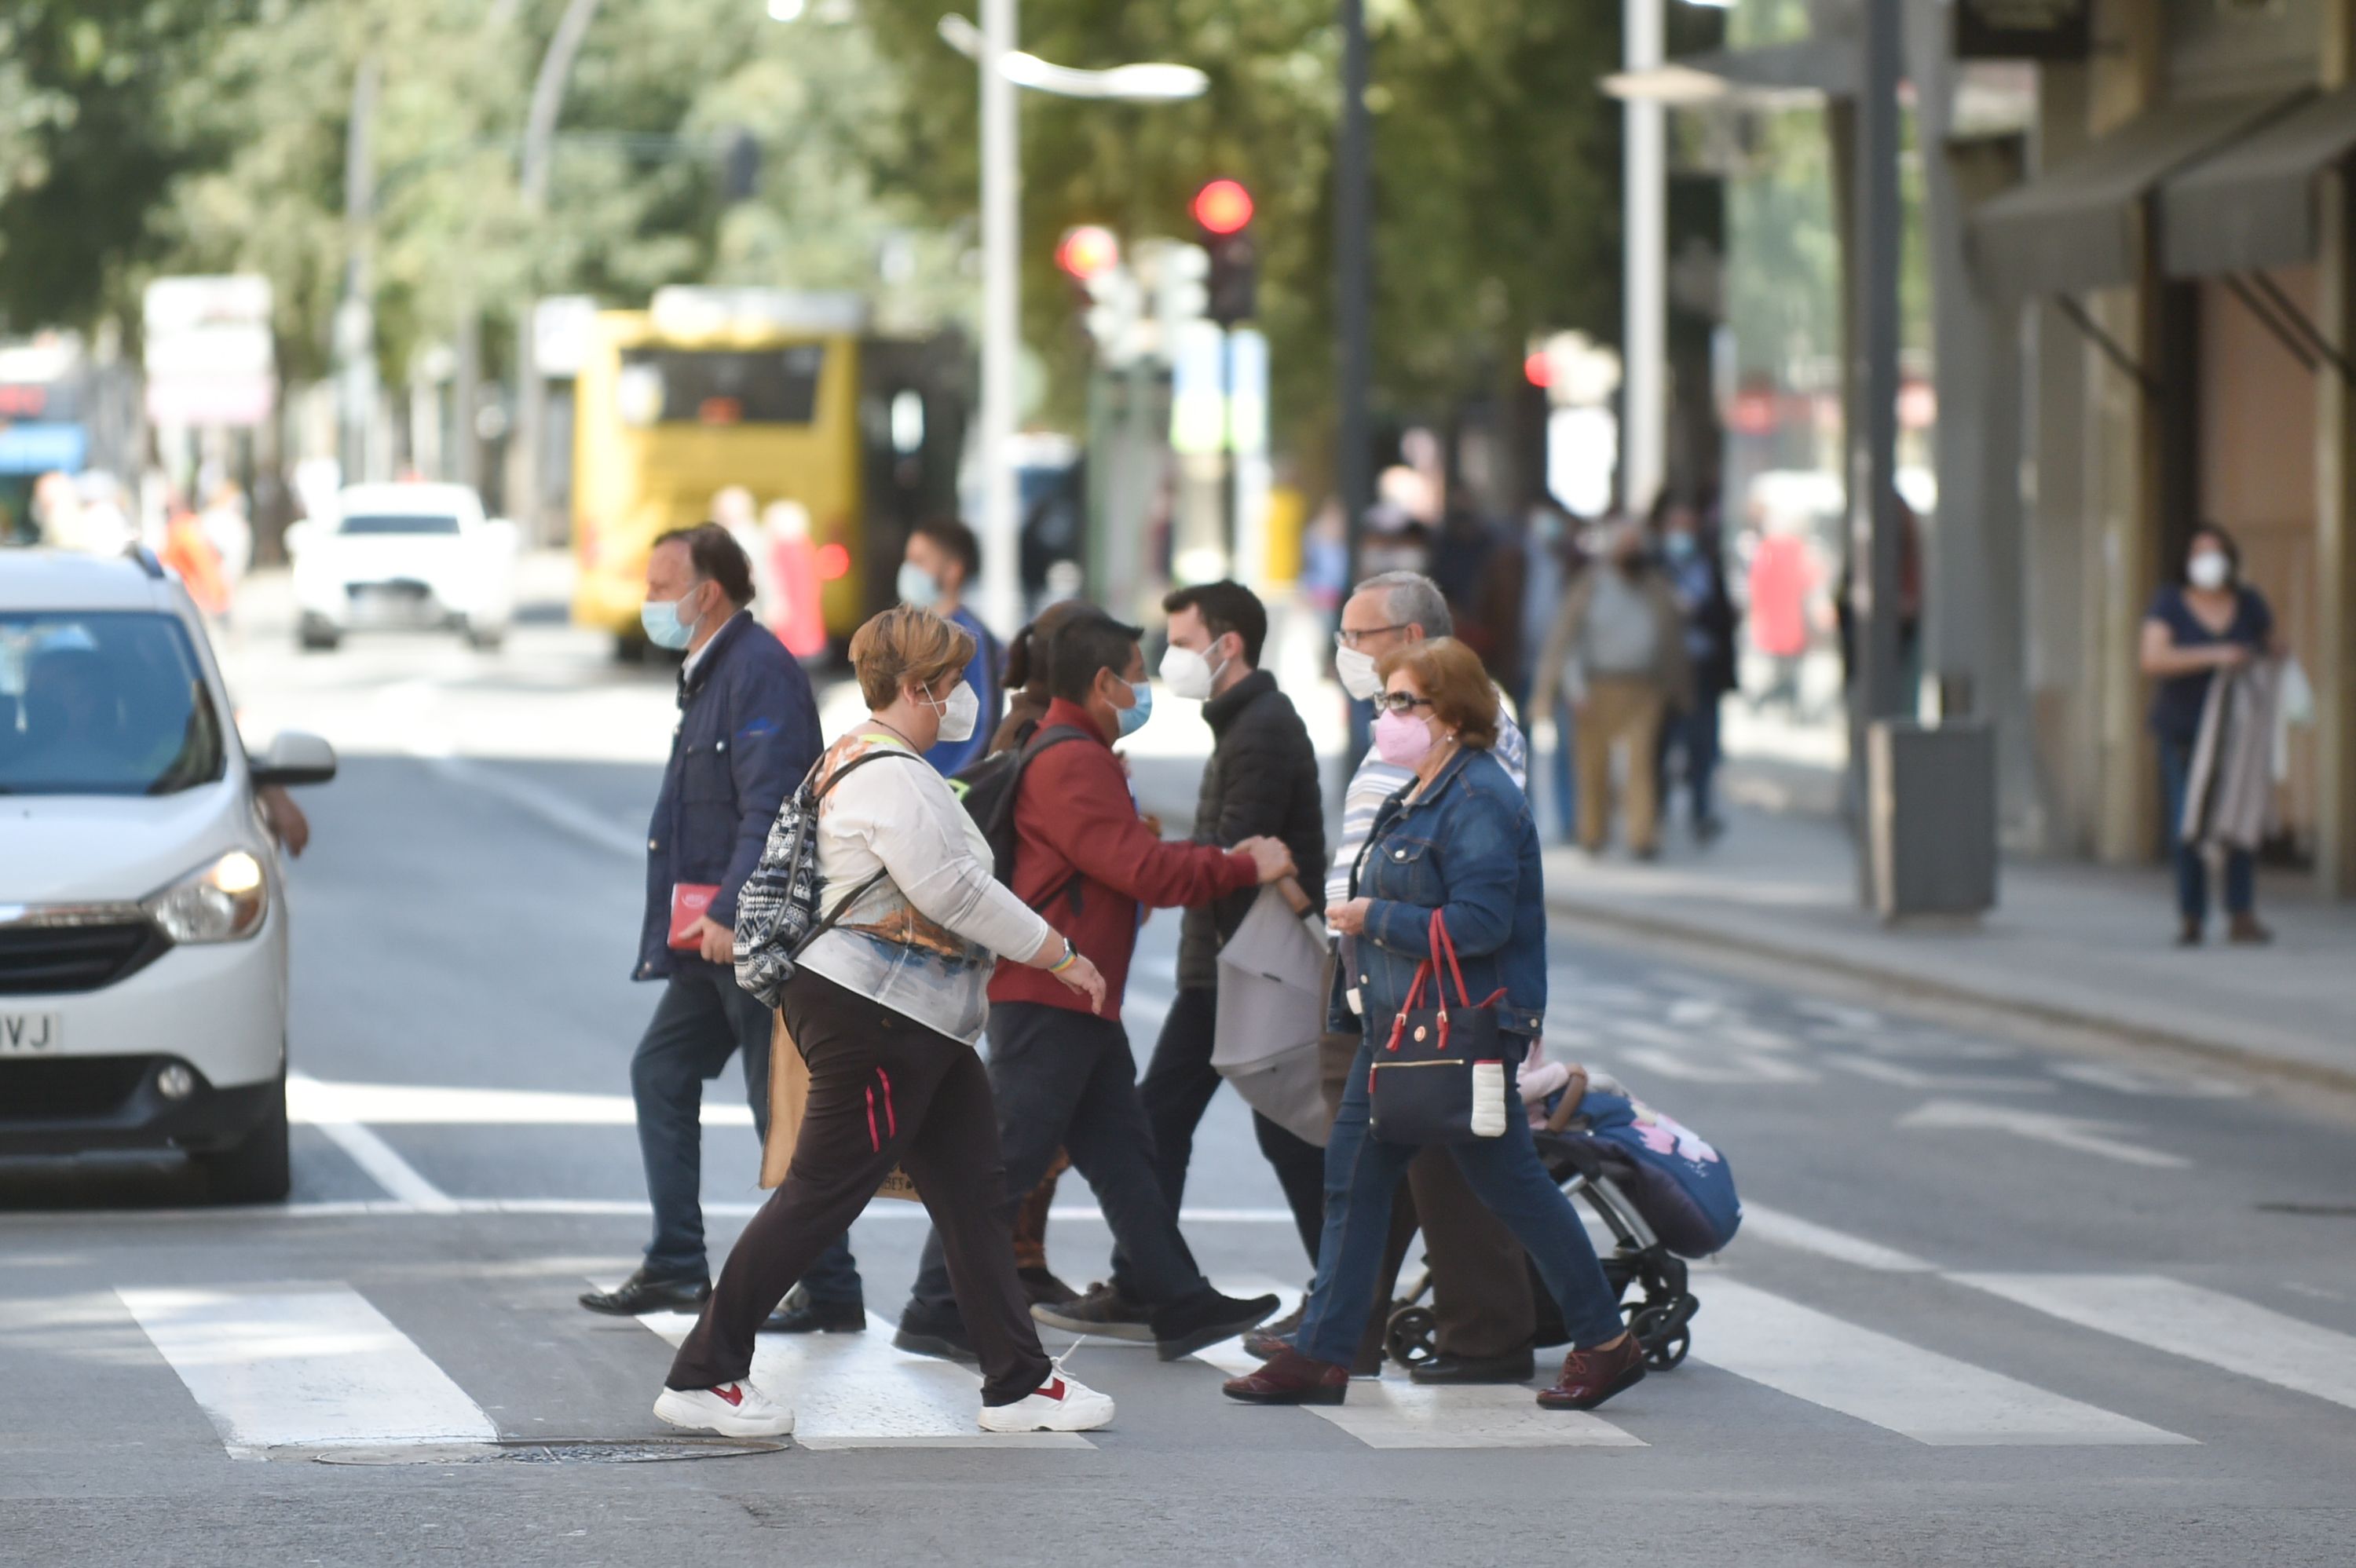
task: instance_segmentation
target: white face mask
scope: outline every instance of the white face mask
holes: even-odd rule
[[[2192,555],[2188,565],[2188,577],[2192,585],[2199,589],[2213,591],[2224,587],[2231,578],[2231,566],[2226,555],[2210,549]]]
[[[1355,648],[1344,647],[1336,651],[1336,673],[1341,683],[1351,699],[1363,701],[1370,700],[1382,691],[1382,681],[1376,672],[1376,662],[1372,656]]]
[[[1160,666],[1161,677],[1175,696],[1191,700],[1207,700],[1213,694],[1219,676],[1226,667],[1226,661],[1215,668],[1201,652],[1173,645],[1167,649]]]
[[[941,716],[937,736],[937,741],[960,742],[969,739],[974,732],[979,716],[979,698],[969,683],[961,680],[947,699],[939,702],[927,701]]]

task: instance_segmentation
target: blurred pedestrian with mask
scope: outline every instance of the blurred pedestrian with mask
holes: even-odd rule
[[[1706,844],[1724,831],[1711,787],[1720,753],[1719,718],[1723,695],[1735,688],[1735,638],[1740,618],[1729,594],[1718,537],[1703,528],[1703,513],[1696,507],[1681,504],[1657,507],[1655,523],[1663,574],[1682,614],[1685,650],[1691,673],[1690,699],[1670,716],[1664,726],[1656,760],[1663,809],[1670,804],[1668,761],[1672,752],[1681,756],[1694,836]]]
[[[973,721],[963,677],[975,653],[971,635],[938,617],[903,604],[875,616],[854,635],[849,652],[869,714],[825,752],[813,788],[856,765],[858,780],[821,795],[814,835],[824,925],[804,946],[779,998],[779,1014],[809,1069],[809,1095],[786,1178],[745,1228],[695,1327],[680,1345],[654,1412],[671,1424],[743,1436],[790,1433],[792,1410],[747,1381],[757,1325],[792,1280],[846,1230],[896,1166],[907,1174],[937,1225],[931,1251],[969,1316],[972,1352],[983,1370],[981,1429],[998,1433],[1096,1430],[1113,1420],[1114,1402],[1061,1373],[1043,1351],[1012,1264],[992,1081],[975,1051],[987,1014],[987,987],[1018,965],[1090,1019],[1108,1003],[1106,977],[994,875],[990,843],[946,782],[920,759]]]
[[[955,517],[937,517],[918,523],[910,534],[895,584],[900,602],[930,611],[965,631],[975,642],[975,651],[964,678],[979,704],[977,721],[971,732],[960,740],[939,741],[927,758],[944,776],[953,776],[984,755],[998,724],[1002,694],[1000,673],[1002,655],[997,640],[962,601],[965,589],[979,580],[981,568],[980,543],[972,529]]]
[[[613,1316],[698,1308],[711,1293],[701,1206],[701,1110],[703,1089],[738,1052],[758,1136],[766,1138],[771,1011],[734,982],[733,930],[741,887],[755,867],[784,795],[798,785],[819,753],[820,731],[810,685],[799,666],[746,610],[753,593],[749,561],[726,528],[708,523],[659,535],[648,553],[643,628],[653,645],[685,653],[678,688],[679,720],[648,830],[645,899],[635,979],[663,982],[663,992],[632,1060],[631,1081],[654,1228],[642,1264],[617,1289],[583,1294],[581,1306]]]
[[[1544,639],[1541,628],[1550,629],[1578,564],[1567,511],[1548,496],[1530,507],[1522,540],[1524,564],[1518,645],[1520,663],[1513,690],[1515,709],[1534,731],[1541,721],[1551,721],[1555,740],[1548,760],[1558,835],[1566,841],[1573,837],[1576,793],[1572,759],[1575,727],[1572,710],[1566,695],[1558,692],[1549,710],[1536,711],[1531,705]]]
[[[1185,907],[1273,880],[1293,869],[1282,843],[1258,837],[1233,848],[1159,841],[1140,821],[1111,742],[1136,731],[1151,709],[1138,630],[1095,612],[1065,623],[1054,635],[1050,702],[1015,785],[1013,894],[1044,915],[1104,976],[1100,1008],[1089,1007],[1050,976],[1022,971],[1001,972],[989,985],[990,1074],[1004,1160],[1004,1221],[1045,1173],[1060,1147],[1091,1186],[1129,1267],[1137,1296],[1120,1301],[1107,1290],[1059,1307],[1033,1307],[1037,1320],[1073,1331],[1153,1340],[1168,1360],[1254,1327],[1277,1305],[1273,1296],[1237,1301],[1213,1289],[1194,1262],[1153,1170],[1130,1043],[1119,1019],[1141,906]],[[941,1235],[930,1237],[894,1345],[913,1352],[970,1360],[980,1347],[969,1334],[977,1305],[956,1294]]]
[[[1363,1031],[1326,1155],[1328,1193],[1317,1276],[1294,1338],[1256,1371],[1223,1385],[1228,1397],[1253,1403],[1343,1403],[1370,1307],[1377,1303],[1394,1189],[1419,1150],[1379,1137],[1369,1124],[1369,1079],[1378,1043],[1395,1028],[1422,962],[1440,959],[1431,928],[1440,914],[1465,993],[1497,997],[1498,1038],[1505,1053],[1503,1133],[1425,1148],[1455,1164],[1481,1204],[1521,1243],[1559,1307],[1573,1344],[1553,1385],[1537,1395],[1546,1409],[1590,1410],[1643,1378],[1646,1366],[1576,1211],[1540,1161],[1514,1086],[1515,1073],[1546,1014],[1547,971],[1539,840],[1523,792],[1492,754],[1502,707],[1484,668],[1462,643],[1442,637],[1393,648],[1378,665],[1386,684],[1376,743],[1388,763],[1409,771],[1413,784],[1386,803],[1351,880],[1349,896],[1327,912],[1344,939],[1345,964],[1330,1003],[1332,1027]]]
[[[2158,747],[2169,842],[2172,846],[2181,946],[2196,946],[2203,940],[2209,907],[2208,869],[2201,846],[2184,836],[2185,805],[2204,714],[2220,672],[2233,672],[2269,655],[2274,640],[2274,616],[2264,597],[2242,581],[2238,543],[2218,524],[2205,522],[2189,539],[2179,580],[2158,589],[2142,624],[2139,651],[2140,670],[2157,682],[2149,720]],[[2263,944],[2272,934],[2254,916],[2254,859],[2248,848],[2229,848],[2224,851],[2223,896],[2230,941]]]
[[[1633,855],[1646,860],[1657,855],[1657,746],[1665,713],[1688,700],[1690,672],[1680,608],[1665,578],[1647,557],[1642,530],[1623,519],[1608,526],[1602,548],[1566,596],[1540,658],[1535,703],[1543,711],[1564,691],[1575,710],[1579,841],[1590,854],[1601,852],[1614,798],[1612,765],[1614,749],[1625,743],[1625,837]]]
[[[1438,1357],[1409,1374],[1423,1382],[1517,1381],[1531,1375],[1537,1322],[1523,1251],[1505,1224],[1479,1201],[1456,1164],[1440,1149],[1428,1149],[1412,1159],[1392,1201],[1385,1278],[1393,1278],[1417,1230],[1422,1231],[1433,1274]],[[1363,703],[1384,690],[1379,662],[1432,639],[1452,637],[1453,623],[1439,586],[1427,577],[1405,571],[1377,574],[1361,582],[1344,606],[1335,663],[1346,692]],[[1352,877],[1386,802],[1417,782],[1412,767],[1388,760],[1378,748],[1365,754],[1346,788],[1341,837],[1325,879],[1324,898],[1329,911],[1349,900]],[[1522,731],[1500,702],[1488,754],[1517,790],[1525,786],[1526,745]],[[1355,1023],[1326,1037],[1329,1104],[1339,1104],[1359,1042]],[[1386,1312],[1377,1309],[1366,1324],[1353,1363],[1361,1372],[1379,1371]],[[1245,1341],[1254,1354],[1273,1355],[1300,1326],[1301,1310]]]

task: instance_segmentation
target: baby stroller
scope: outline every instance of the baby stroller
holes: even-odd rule
[[[1691,1349],[1690,1325],[1701,1304],[1689,1289],[1687,1259],[1709,1256],[1731,1240],[1741,1216],[1730,1169],[1722,1155],[1688,1130],[1635,1100],[1615,1083],[1573,1068],[1561,1090],[1551,1093],[1536,1072],[1525,1092],[1545,1095],[1533,1106],[1535,1142],[1549,1174],[1574,1202],[1583,1202],[1601,1218],[1616,1244],[1599,1260],[1651,1368],[1665,1371],[1679,1365]],[[1437,1357],[1437,1317],[1426,1301],[1432,1287],[1429,1262],[1393,1306],[1387,1323],[1386,1352],[1409,1369]],[[1569,1338],[1550,1295],[1532,1267],[1530,1274],[1539,1346],[1561,1344]]]

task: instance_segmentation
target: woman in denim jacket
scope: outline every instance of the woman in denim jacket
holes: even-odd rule
[[[1539,843],[1526,799],[1489,752],[1498,730],[1498,700],[1476,655],[1445,637],[1408,645],[1385,658],[1375,743],[1386,760],[1414,770],[1416,780],[1383,806],[1352,880],[1352,898],[1327,913],[1344,939],[1345,963],[1336,979],[1333,1028],[1363,1033],[1325,1157],[1325,1221],[1316,1276],[1293,1344],[1253,1373],[1226,1382],[1225,1392],[1246,1403],[1341,1404],[1378,1283],[1394,1191],[1418,1148],[1376,1137],[1369,1128],[1368,1082],[1376,1036],[1386,1037],[1430,948],[1430,919],[1440,911],[1472,997],[1505,991],[1496,1011],[1507,1045],[1506,1104],[1518,1108],[1512,1073],[1544,1019],[1547,977]],[[1519,1238],[1560,1307],[1573,1342],[1557,1381],[1537,1396],[1546,1408],[1587,1410],[1644,1377],[1643,1351],[1627,1331],[1583,1225],[1538,1158],[1525,1118],[1509,1115],[1505,1134],[1448,1145],[1475,1193]]]

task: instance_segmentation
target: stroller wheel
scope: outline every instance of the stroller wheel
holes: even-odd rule
[[[1649,1306],[1639,1308],[1630,1318],[1630,1328],[1644,1348],[1647,1366],[1655,1370],[1668,1371],[1680,1364],[1690,1349],[1690,1328],[1671,1307]]]
[[[1437,1358],[1437,1319],[1433,1310],[1423,1306],[1406,1306],[1394,1311],[1387,1322],[1386,1350],[1391,1360],[1408,1369],[1427,1364]]]

